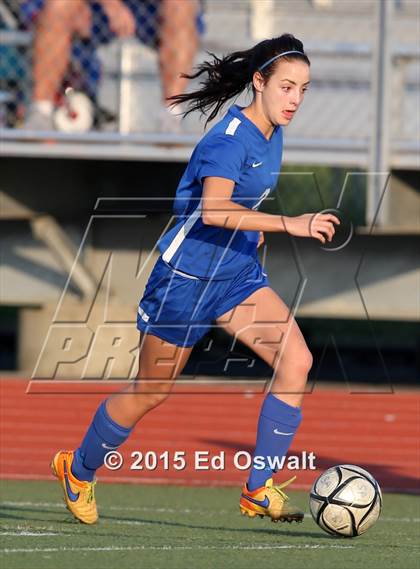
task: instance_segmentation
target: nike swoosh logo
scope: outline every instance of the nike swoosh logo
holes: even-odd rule
[[[76,502],[78,500],[80,493],[74,493],[71,488],[70,485],[68,478],[67,463],[65,459],[64,461],[64,476],[67,494],[69,498],[72,502]]]
[[[260,166],[264,163],[262,162],[254,162],[252,165],[253,168],[255,168]]]
[[[247,495],[243,494],[241,495],[248,500],[256,505],[266,508],[269,506],[269,500],[266,495],[263,501],[258,500],[254,499]]]
[[[119,447],[117,446],[109,446],[105,443],[102,443],[101,446],[106,449],[111,450],[115,450]]]
[[[283,432],[279,431],[276,429],[273,430],[274,434],[281,435],[292,435],[295,433],[291,432]]]

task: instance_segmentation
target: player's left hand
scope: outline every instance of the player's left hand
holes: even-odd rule
[[[109,1],[109,0],[102,3],[105,12],[109,20],[109,24],[112,31],[119,37],[129,37],[135,35],[136,25],[134,17],[130,9],[120,0],[115,0]]]
[[[259,240],[257,246],[258,249],[264,242],[264,234],[261,230],[259,233]]]

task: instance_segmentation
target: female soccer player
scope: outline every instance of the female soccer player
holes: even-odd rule
[[[249,50],[238,52],[201,64],[193,77],[205,77],[198,91],[173,97],[175,103],[189,103],[188,111],[199,110],[213,119],[223,104],[251,86],[253,95],[252,102],[244,108],[233,105],[224,117],[198,143],[177,189],[174,210],[179,220],[160,240],[158,246],[161,254],[152,271],[138,308],[138,327],[141,332],[138,378],[122,392],[110,397],[100,405],[80,446],[76,451],[58,451],[51,465],[63,488],[66,504],[75,517],[86,524],[94,523],[98,518],[94,494],[95,474],[110,449],[116,449],[127,439],[136,423],[147,413],[166,399],[177,376],[182,372],[194,345],[206,332],[214,321],[250,348],[273,368],[273,379],[270,391],[263,402],[258,423],[255,456],[264,457],[263,469],[253,466],[240,498],[240,511],[250,516],[268,516],[274,521],[302,521],[304,514],[291,504],[282,489],[294,479],[274,487],[269,458],[285,456],[301,420],[300,406],[312,358],[297,324],[285,304],[271,287],[257,257],[257,247],[263,240],[263,231],[287,232],[296,237],[312,237],[324,243],[333,237],[338,218],[330,214],[309,213],[295,217],[259,213],[258,208],[263,199],[275,188],[282,158],[282,127],[289,124],[302,102],[309,83],[309,60],[300,41],[290,34],[263,41]]]

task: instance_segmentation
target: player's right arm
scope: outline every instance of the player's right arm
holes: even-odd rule
[[[331,241],[335,232],[334,224],[340,224],[339,218],[331,214],[309,213],[294,217],[269,214],[249,209],[236,203],[231,199],[235,184],[234,180],[213,176],[204,178],[203,191],[202,220],[204,224],[217,226],[229,229],[234,229],[257,231],[286,232],[297,237],[313,237],[325,243],[327,239]]]

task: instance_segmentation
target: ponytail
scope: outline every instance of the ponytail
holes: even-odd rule
[[[195,73],[181,75],[185,78],[192,79],[202,77],[201,88],[193,92],[176,95],[168,98],[172,105],[187,103],[187,110],[183,113],[183,117],[198,109],[202,115],[207,116],[206,124],[216,117],[219,111],[227,101],[237,96],[252,85],[253,76],[256,71],[260,72],[267,81],[273,73],[277,62],[283,52],[292,52],[284,55],[284,59],[291,60],[300,60],[310,65],[310,61],[304,51],[302,42],[290,34],[283,34],[282,36],[264,41],[245,51],[237,51],[220,58],[210,52],[213,61],[205,61],[197,66]]]

